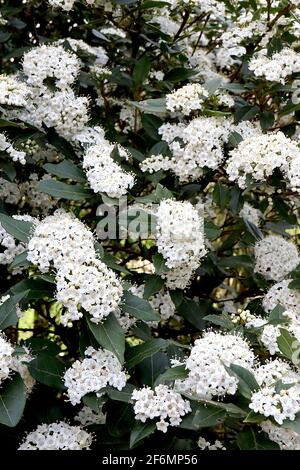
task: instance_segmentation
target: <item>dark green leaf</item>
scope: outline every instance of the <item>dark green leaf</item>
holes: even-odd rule
[[[274,450],[279,449],[279,445],[274,442],[270,440],[264,432],[259,432],[252,428],[241,432],[237,436],[237,443],[240,450]]]
[[[144,359],[151,356],[160,350],[165,349],[168,345],[168,341],[160,338],[158,339],[152,339],[140,345],[136,346],[130,348],[127,355],[126,368],[129,369],[133,368],[134,366],[138,364]]]
[[[8,298],[5,302],[0,305],[0,330],[3,330],[8,327],[16,324],[18,321],[17,311],[16,311],[18,303],[25,297],[26,293],[27,292],[22,292],[24,293],[17,294]]]
[[[145,280],[144,294],[144,298],[148,299],[155,294],[161,290],[164,284],[163,280],[160,276],[156,275],[147,275],[146,279]]]
[[[204,300],[197,302],[190,299],[184,298],[183,300],[177,308],[178,313],[186,320],[195,327],[201,331],[205,326],[204,318],[207,312],[210,307],[210,303]]]
[[[77,200],[81,200],[89,198],[93,195],[90,190],[86,189],[80,185],[76,184],[68,184],[58,181],[52,179],[48,180],[41,181],[38,185],[38,190],[58,199]]]
[[[6,426],[11,427],[15,427],[18,423],[22,417],[25,406],[26,401],[25,394],[25,387],[22,379],[18,372],[13,377],[5,381],[0,390],[0,423]]]
[[[128,291],[125,291],[123,297],[122,306],[122,310],[142,321],[156,321],[160,320],[160,314],[153,309],[148,301],[132,294]]]
[[[86,177],[83,171],[70,160],[64,160],[61,162],[56,164],[48,163],[42,167],[49,173],[64,179],[71,179],[75,181],[82,182],[86,182]]]
[[[169,382],[179,379],[183,379],[187,377],[188,373],[188,371],[184,365],[179,365],[166,370],[166,371],[157,377],[154,384],[155,386],[162,383]]]
[[[189,78],[194,75],[195,75],[195,71],[181,67],[176,67],[165,74],[164,79],[165,81],[169,81],[175,83],[187,80]]]
[[[105,392],[106,392],[110,399],[123,402],[130,403],[132,394],[136,387],[135,387],[131,384],[127,383],[125,387],[120,391],[113,387],[109,386],[105,388]]]
[[[28,363],[28,369],[33,378],[34,378],[39,382],[45,385],[61,390],[65,390],[65,387],[63,383],[63,377],[66,367],[64,363],[59,359],[47,354],[43,353]]]
[[[20,241],[27,243],[30,238],[33,231],[33,224],[30,222],[21,220],[17,220],[5,214],[0,213],[0,221],[1,225],[6,232],[8,232],[11,236]]]
[[[88,326],[98,343],[104,348],[112,352],[117,357],[122,365],[124,361],[125,337],[124,332],[116,318],[114,314],[110,313],[103,322],[98,324],[94,323],[88,318],[87,319]]]
[[[156,423],[153,421],[147,421],[144,423],[137,421],[136,421],[130,435],[130,448],[132,448],[140,441],[144,439],[155,432],[156,428]]]
[[[200,429],[201,428],[217,426],[219,424],[224,420],[226,415],[226,411],[209,405],[203,405],[199,404],[196,411],[195,415],[193,419],[193,424],[196,429]]]

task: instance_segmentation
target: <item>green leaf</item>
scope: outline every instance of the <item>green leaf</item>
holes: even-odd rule
[[[150,114],[165,114],[166,112],[166,99],[164,98],[157,98],[155,99],[148,99],[144,101],[135,102],[137,101],[130,102],[132,103],[130,104],[142,111],[142,112]]]
[[[144,423],[137,421],[136,421],[130,435],[130,448],[132,448],[140,441],[144,439],[155,432],[156,428],[156,423],[153,421],[148,420]]]
[[[196,302],[190,299],[184,298],[183,300],[177,308],[178,313],[187,321],[195,327],[201,331],[205,326],[204,318],[207,312],[210,307],[210,303],[208,301],[204,300]]]
[[[213,199],[215,203],[219,206],[222,211],[227,207],[230,199],[230,191],[228,187],[223,184],[219,182],[218,182],[215,187],[213,194]]]
[[[86,182],[86,177],[83,171],[71,161],[66,159],[61,162],[57,164],[47,163],[42,167],[49,173],[64,179],[71,179],[75,181],[82,182]]]
[[[281,426],[282,427],[293,431],[299,434],[300,434],[300,413],[297,413],[294,420],[284,420]]]
[[[204,88],[208,91],[209,95],[213,95],[220,87],[222,83],[223,79],[224,78],[215,78],[204,83]]]
[[[179,82],[184,81],[195,75],[195,71],[191,69],[187,69],[183,67],[176,67],[171,70],[165,74],[164,79],[164,81],[169,81],[175,83]]]
[[[250,120],[256,116],[259,112],[259,108],[258,106],[246,105],[238,108],[235,114],[235,122],[238,123],[242,121]]]
[[[216,426],[224,421],[226,415],[226,411],[209,405],[199,404],[195,413],[193,420],[193,426],[197,429]]]
[[[28,369],[33,378],[34,378],[39,382],[50,387],[55,388],[59,390],[65,390],[65,387],[63,383],[63,377],[66,367],[64,363],[59,359],[47,354],[43,353],[28,363]]]
[[[25,345],[29,348],[32,353],[33,356],[39,355],[44,353],[44,354],[52,356],[57,356],[60,352],[61,351],[59,346],[54,342],[47,339],[42,338],[38,337],[33,337],[25,341]]]
[[[135,387],[131,384],[127,383],[125,387],[120,391],[113,387],[109,387],[109,386],[105,388],[105,392],[106,392],[110,399],[123,402],[130,403],[132,402],[131,398],[132,394],[136,387]]]
[[[168,341],[161,338],[156,339],[152,339],[140,345],[136,346],[130,348],[127,355],[126,368],[129,369],[133,368],[134,366],[138,364],[144,359],[167,347],[168,345]]]
[[[293,280],[288,284],[289,285],[287,286],[291,289],[300,289],[300,278],[298,278]]]
[[[259,228],[257,227],[251,222],[249,220],[243,219],[243,221],[248,232],[252,235],[254,239],[258,241],[262,239],[263,239],[263,234]]]
[[[88,326],[98,343],[104,348],[112,352],[118,359],[121,364],[125,363],[124,362],[125,336],[124,332],[116,318],[114,314],[110,313],[103,322],[98,324],[94,323],[87,317],[87,322]]]
[[[266,420],[266,417],[263,415],[258,414],[253,411],[251,411],[246,417],[244,420],[245,423],[260,423]]]
[[[116,4],[123,5],[131,5],[137,3],[138,0],[114,0]]]
[[[10,265],[9,264],[10,269],[13,269],[21,267],[25,268],[29,266],[30,266],[30,262],[27,259],[27,255],[28,253],[26,249],[25,251],[16,256]]]
[[[5,381],[0,390],[0,423],[6,426],[11,427],[15,427],[18,423],[22,417],[25,406],[26,401],[25,392],[25,387],[22,379],[19,373],[15,373],[13,377]]]
[[[12,296],[5,301],[5,302],[0,305],[0,330],[3,330],[8,327],[16,324],[18,321],[17,311],[16,311],[18,303],[23,299],[27,292],[23,293],[25,292]]]
[[[24,293],[24,299],[28,300],[46,298],[44,297],[53,298],[55,289],[56,288],[55,283],[49,282],[40,277],[35,279],[26,279],[21,281],[11,288],[11,292],[14,294],[19,294]]]
[[[208,321],[210,321],[209,322],[222,327],[226,329],[231,330],[235,326],[230,317],[226,312],[223,312],[223,313],[219,315],[215,314],[208,315],[203,318],[203,320]]]
[[[279,449],[279,445],[274,442],[270,440],[264,432],[259,432],[251,428],[251,429],[240,432],[237,436],[237,444],[240,450],[274,450]]]
[[[140,87],[147,78],[149,74],[151,66],[150,58],[146,55],[145,55],[139,60],[138,60],[133,70],[133,83],[135,88],[136,88]]]
[[[164,283],[163,279],[159,276],[154,274],[155,275],[147,275],[145,280],[144,295],[144,299],[148,299],[155,294],[161,290],[164,284]]]
[[[11,182],[13,182],[16,176],[16,171],[14,165],[10,162],[2,160],[4,161],[1,161],[0,159],[0,168],[7,176]]]
[[[279,304],[270,312],[267,324],[278,325],[283,323],[287,323],[288,319],[283,313],[287,310],[284,308]]]
[[[222,231],[219,227],[218,227],[210,220],[205,219],[204,226],[205,235],[208,239],[213,240],[217,238],[221,235]]]
[[[148,136],[152,139],[158,142],[161,138],[158,132],[158,128],[163,124],[163,121],[157,116],[150,114],[142,114],[142,115],[141,119],[143,128]]]
[[[10,234],[11,236],[20,241],[27,243],[30,238],[33,231],[33,224],[30,222],[21,220],[17,220],[5,214],[0,213],[0,223],[4,230]]]
[[[148,301],[140,298],[132,294],[128,291],[125,291],[123,297],[122,306],[122,310],[140,320],[146,321],[160,321],[160,315],[153,309]]]
[[[164,1],[146,0],[145,0],[142,4],[140,8],[141,10],[153,8],[162,8],[170,5],[168,2]]]
[[[55,147],[58,151],[58,153],[63,155],[67,158],[71,159],[76,158],[76,154],[72,146],[68,141],[58,134],[56,130],[53,128],[48,128],[43,123],[43,127],[46,133],[46,137],[48,142]]]
[[[275,116],[274,118],[274,113],[267,111],[265,111],[260,114],[260,124],[263,131],[270,129],[274,124]]]
[[[231,364],[230,367],[224,366],[227,372],[231,375],[235,376],[238,380],[238,389],[242,396],[250,400],[252,393],[260,388],[255,378],[254,374],[247,370],[247,369],[235,364]]]
[[[277,339],[277,344],[281,353],[288,359],[294,362],[295,362],[297,366],[299,363],[298,359],[299,355],[300,348],[300,344],[293,335],[290,334],[289,331],[283,328],[280,328],[280,335]]]
[[[90,394],[85,395],[82,400],[85,406],[87,406],[93,411],[98,414],[101,409],[106,400],[105,396],[97,397],[96,394],[88,393]]]
[[[228,142],[233,148],[234,148],[238,146],[243,140],[243,138],[240,134],[235,131],[234,131],[229,135]]]
[[[185,366],[186,365],[179,365],[166,370],[165,372],[159,375],[155,381],[154,386],[167,382],[176,381],[174,380],[182,379],[186,378],[188,375],[188,371]]]
[[[44,180],[39,183],[37,188],[38,190],[58,199],[77,200],[81,200],[89,198],[93,195],[90,190],[86,189],[80,185],[76,184],[68,184],[51,179],[49,180]]]

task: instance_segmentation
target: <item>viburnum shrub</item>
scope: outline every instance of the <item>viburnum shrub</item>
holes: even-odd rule
[[[75,449],[252,450],[269,449],[300,449],[300,276],[299,235],[300,155],[298,122],[300,118],[300,1],[120,0],[0,0],[0,172],[0,262],[1,266],[0,335],[0,441],[4,449]]]

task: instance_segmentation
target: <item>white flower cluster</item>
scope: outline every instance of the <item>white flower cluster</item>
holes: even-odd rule
[[[291,188],[299,191],[300,185],[300,175],[298,167],[300,160],[300,150],[297,144],[286,136],[281,132],[267,134],[247,138],[240,143],[237,147],[230,152],[230,156],[227,162],[227,166],[226,171],[230,181],[236,181],[241,188],[246,188],[247,176],[258,182],[264,182],[267,178],[271,176],[276,168],[280,170]]]
[[[246,328],[253,328],[261,330],[259,333],[259,337],[263,345],[264,345],[271,355],[273,355],[280,351],[277,342],[277,340],[281,333],[279,327],[271,324],[267,324],[267,320],[259,316],[257,317],[251,318],[245,324]]]
[[[10,373],[10,369],[13,351],[13,347],[12,346],[7,340],[4,335],[0,333],[0,385],[1,387],[2,382],[9,377]]]
[[[204,439],[203,437],[199,437],[197,444],[201,451],[202,450],[227,450],[219,440],[217,440],[212,444]]]
[[[252,58],[249,63],[249,70],[253,71],[254,75],[257,77],[263,77],[267,80],[277,82],[284,84],[287,77],[300,71],[300,54],[289,48],[283,48],[280,52],[276,52],[269,58],[265,49],[259,52],[256,57]]]
[[[133,175],[124,171],[119,164],[116,163],[111,156],[114,146],[107,141],[103,139],[103,142],[89,147],[83,157],[83,167],[85,170],[90,185],[94,192],[101,192],[105,193],[111,197],[120,197],[125,194],[134,184],[134,179]]]
[[[28,250],[27,259],[38,267],[40,271],[44,273],[50,270],[52,265],[57,270],[69,263],[74,264],[81,265],[86,262],[89,262],[95,258],[94,243],[93,233],[81,222],[71,214],[67,213],[62,210],[57,210],[54,214],[45,218],[36,225],[34,232],[28,244]]]
[[[106,420],[106,416],[101,410],[97,413],[87,406],[84,406],[78,413],[74,418],[75,421],[79,422],[80,425],[84,427],[92,425],[98,425],[105,424]]]
[[[6,203],[11,204],[16,204],[20,201],[21,197],[21,193],[19,188],[18,185],[5,179],[0,177],[0,196]]]
[[[43,89],[45,80],[53,79],[56,87],[62,90],[68,88],[75,80],[79,72],[80,64],[75,54],[65,50],[62,46],[42,45],[42,46],[35,48],[24,54],[23,61],[23,71],[27,78],[27,82],[29,86],[37,87],[41,90]]]
[[[205,256],[206,252],[204,241],[204,220],[190,202],[182,202],[169,199],[161,201],[156,214],[157,218],[156,233],[155,237],[158,250],[166,261],[166,266],[172,270],[165,274],[167,281],[167,286],[176,285],[180,288],[182,284],[186,287],[195,269],[199,266],[201,258]]]
[[[25,152],[16,150],[11,143],[3,133],[0,133],[0,150],[1,152],[5,152],[14,162],[19,162],[24,165],[26,163],[25,156],[26,158],[26,154]]]
[[[277,341],[281,333],[281,328],[283,327],[289,331],[299,342],[300,340],[300,318],[298,308],[299,303],[295,305],[295,299],[300,295],[295,292],[295,298],[293,294],[292,290],[290,299],[288,298],[287,303],[292,302],[294,308],[285,310],[283,314],[286,318],[286,323],[278,325],[267,324],[268,319],[260,317],[260,316],[252,318],[246,323],[246,328],[260,328],[259,336],[262,343],[264,345],[271,355],[273,355],[280,351]],[[267,311],[271,311],[278,304],[281,304],[284,308],[285,298],[280,299],[280,295],[281,289],[279,287],[273,299],[272,293],[268,296],[267,301],[262,304]],[[273,308],[266,308],[266,306],[274,305]],[[272,287],[276,287],[283,283],[279,283]],[[285,283],[291,281],[282,281]],[[286,285],[286,290],[290,290],[287,287]],[[287,297],[288,297],[288,293],[286,291]],[[270,289],[271,292],[273,288]]]
[[[191,411],[191,409],[189,401],[183,399],[180,394],[171,389],[166,385],[158,385],[153,390],[149,387],[145,387],[139,390],[134,390],[131,397],[134,402],[134,410],[136,419],[145,423],[147,419],[159,418],[159,420],[156,424],[157,429],[165,433],[166,433],[169,426],[178,426],[182,420],[182,417]]]
[[[275,425],[270,421],[268,420],[261,423],[260,425],[263,431],[268,434],[269,439],[278,444],[281,450],[300,450],[300,436],[297,432],[281,427]]]
[[[8,110],[6,113],[8,118],[18,118],[38,128],[42,129],[44,125],[49,128],[54,127],[59,134],[68,140],[72,140],[74,136],[83,130],[89,120],[88,109],[89,101],[87,97],[76,96],[71,87],[78,75],[81,63],[74,53],[65,50],[61,43],[57,43],[53,45],[43,45],[35,48],[24,54],[23,63],[23,73],[26,79],[25,84],[29,90],[29,94],[24,104],[24,108],[20,109]],[[97,60],[97,48],[91,48],[94,54],[95,60]],[[53,84],[56,89],[53,91]]]
[[[18,372],[21,376],[24,382],[25,387],[27,396],[29,395],[34,387],[35,381],[30,374],[27,367],[27,363],[31,361],[33,358],[26,349],[25,354],[14,355],[14,348],[6,338],[3,333],[0,332],[0,388],[5,380],[10,376],[11,372]]]
[[[0,75],[0,104],[2,105],[15,106],[19,107],[20,106],[25,106],[27,96],[29,95],[30,91],[26,84],[17,79],[15,76]]]
[[[75,0],[48,0],[49,3],[52,7],[57,8],[61,8],[66,11],[68,11],[72,10],[73,6],[74,6]]]
[[[57,292],[57,298],[67,309],[60,319],[65,326],[70,321],[77,320],[83,316],[82,307],[92,316],[91,321],[98,322],[117,309],[123,292],[122,287],[114,272],[98,259],[95,251],[93,234],[78,219],[63,211],[56,211],[54,215],[47,217],[36,226],[33,235],[28,244],[28,250],[27,259],[39,267],[42,272],[48,272],[52,266],[56,269]]]
[[[176,384],[179,390],[194,394],[201,398],[205,398],[209,399],[215,396],[223,396],[227,394],[234,395],[237,390],[238,380],[227,372],[224,366],[229,366],[235,364],[251,370],[254,365],[255,357],[247,342],[241,336],[230,334],[223,334],[212,331],[207,331],[201,339],[196,340],[189,357],[186,361],[186,367],[189,371],[188,377],[182,381],[177,381]]]
[[[224,144],[228,139],[231,132],[236,131],[243,137],[260,134],[260,132],[255,126],[248,122],[243,122],[235,126],[229,121],[223,118],[205,117],[200,117],[193,120],[185,126],[183,123],[173,124],[168,123],[161,126],[159,130],[163,140],[167,142],[172,153],[172,157],[168,157],[160,155],[151,156],[145,159],[141,164],[141,170],[152,172],[162,170],[169,170],[179,177],[180,182],[196,181],[202,176],[204,167],[216,170],[222,162],[224,158]]]
[[[57,202],[55,199],[45,193],[41,192],[38,188],[38,186],[41,181],[45,181],[51,179],[51,175],[47,174],[43,175],[41,179],[39,177],[37,173],[31,173],[27,181],[25,181],[19,185],[20,190],[22,195],[22,201],[30,206],[31,210],[31,214],[35,216],[41,215],[45,216],[49,214],[52,209],[56,206]]]
[[[261,21],[252,21],[248,23],[244,23],[244,18],[242,18],[232,27],[231,27],[221,35],[221,39],[223,47],[227,51],[228,55],[236,56],[240,57],[246,53],[246,47],[244,47],[243,43],[248,41],[254,37],[262,35],[266,30],[266,24]]]
[[[22,253],[26,250],[26,244],[22,242],[18,242],[3,228],[0,223],[0,244],[1,248],[0,259],[0,264],[5,265],[9,265],[14,259],[18,255]],[[36,220],[32,217],[28,215],[15,215],[12,217],[16,220],[30,221],[28,222],[36,223]],[[13,270],[14,275],[19,272],[20,268]]]
[[[275,284],[268,290],[263,299],[262,304],[264,309],[268,312],[272,311],[275,307],[279,304],[285,309],[293,312],[300,317],[300,292],[294,289],[290,289],[288,286],[293,279],[286,279]]]
[[[67,263],[60,267],[56,275],[57,291],[56,297],[64,306],[67,310],[62,320],[66,324],[68,320],[79,320],[82,316],[82,308],[92,316],[91,321],[98,323],[117,308],[123,291],[121,285],[114,272],[107,267],[104,263],[99,260],[95,259],[87,264]]]
[[[17,255],[25,251],[25,246],[21,243],[16,242],[16,240],[3,228],[0,223],[0,243],[1,247],[0,260],[0,265],[7,265],[11,263]]]
[[[18,355],[12,356],[10,366],[11,370],[19,373],[20,374],[25,386],[26,396],[28,397],[31,393],[36,383],[35,379],[31,375],[28,369],[28,364],[32,359],[33,361],[33,357],[27,348],[23,348],[25,352]],[[18,306],[17,309],[18,311]]]
[[[189,116],[193,111],[201,110],[203,106],[204,101],[209,95],[208,91],[200,84],[196,83],[197,84],[190,84],[186,85],[171,93],[166,95],[166,107],[168,111],[173,112],[179,112],[185,116]]]
[[[292,242],[280,236],[274,235],[269,235],[256,243],[254,248],[255,262],[254,271],[262,275],[267,279],[278,281],[283,280],[291,271],[295,269],[300,262],[300,259],[296,245]]]
[[[95,60],[95,64],[104,65],[108,62],[108,57],[105,50],[102,46],[92,46],[87,43],[81,39],[76,39],[68,37],[69,38],[60,39],[53,44],[61,45],[67,42],[73,52],[77,53],[78,56],[85,55],[91,56]]]
[[[257,226],[259,226],[261,218],[262,218],[262,213],[257,209],[253,207],[253,206],[246,202],[243,206],[242,210],[240,211],[239,216],[245,219],[253,224]]]
[[[296,415],[300,410],[300,378],[299,374],[293,371],[289,365],[277,359],[258,367],[255,373],[256,379],[260,386],[259,390],[252,393],[251,400],[249,407],[255,412],[263,415],[267,417],[272,417],[277,423],[282,424],[285,419],[294,420]],[[276,383],[282,382],[284,386],[277,390]]]
[[[91,434],[82,429],[78,426],[72,426],[65,422],[61,421],[62,422],[47,424],[42,424],[37,427],[35,431],[28,433],[23,443],[19,446],[18,450],[89,450],[92,443],[93,438]]]
[[[82,397],[88,393],[94,392],[98,392],[109,384],[121,391],[126,386],[126,376],[116,356],[111,352],[107,350],[101,349],[96,350],[92,347],[88,347],[85,352],[86,357],[82,360],[76,360],[70,368],[64,373],[64,385],[66,386],[68,396],[73,406],[80,403]]]

